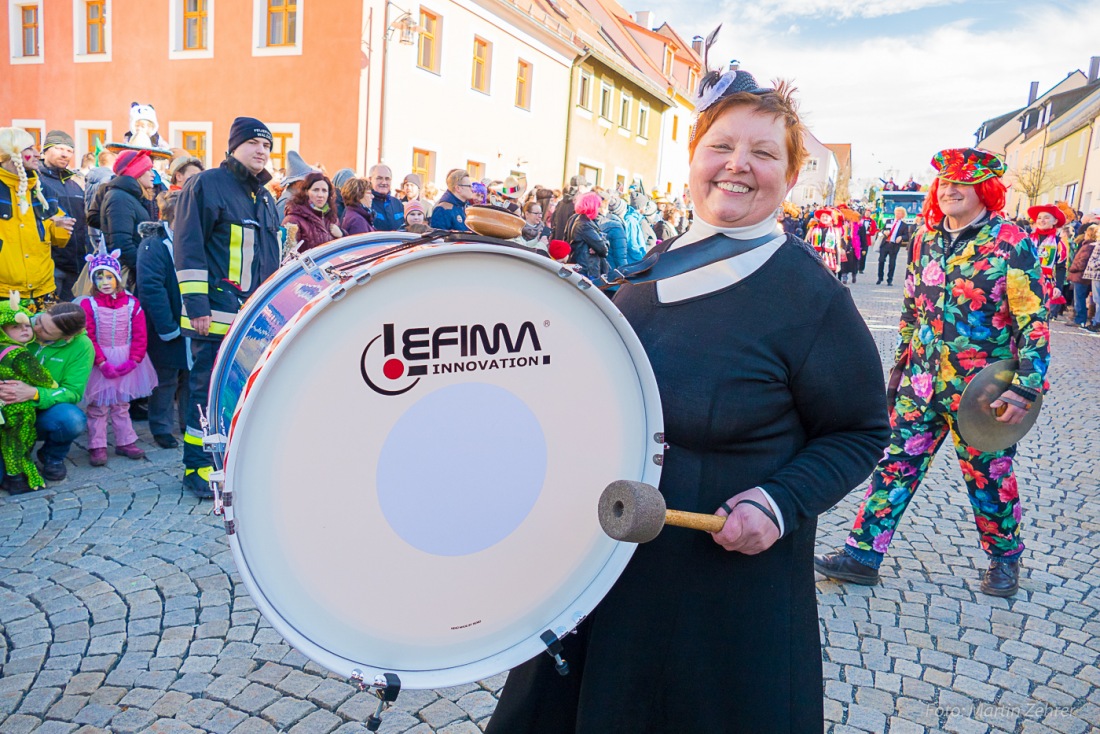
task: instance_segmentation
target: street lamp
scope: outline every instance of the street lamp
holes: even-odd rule
[[[402,12],[395,20],[390,23],[387,29],[386,36],[387,41],[391,40],[394,30],[399,31],[398,42],[402,45],[412,46],[415,42],[415,37],[421,30],[420,26],[415,22],[411,13],[395,5],[393,6]]]

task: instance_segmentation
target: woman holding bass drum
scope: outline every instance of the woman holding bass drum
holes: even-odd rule
[[[689,145],[691,194],[696,216],[688,232],[655,248],[662,253],[732,240],[733,255],[659,281],[621,287],[614,299],[644,344],[660,388],[667,442],[660,487],[669,508],[728,516],[722,531],[713,535],[667,526],[654,541],[639,546],[624,573],[591,615],[563,642],[571,673],[561,677],[545,654],[512,670],[486,734],[642,734],[662,732],[821,732],[823,728],[822,668],[812,559],[817,519],[870,473],[889,438],[882,369],[875,344],[848,292],[804,242],[778,228],[775,215],[805,159],[804,132],[788,83],[762,89],[745,70],[708,74],[701,85],[695,134]]]

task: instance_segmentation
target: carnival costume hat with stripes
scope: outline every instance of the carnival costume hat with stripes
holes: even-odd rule
[[[99,271],[105,270],[113,274],[120,285],[123,282],[119,258],[121,251],[117,249],[108,253],[104,244],[100,243],[99,250],[94,254],[86,255],[85,259],[87,263],[89,277],[94,277],[95,273]]]

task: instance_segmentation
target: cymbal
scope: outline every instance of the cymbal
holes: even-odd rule
[[[1011,359],[991,363],[972,378],[962,394],[957,414],[957,425],[959,434],[967,444],[983,452],[993,452],[1005,449],[1019,442],[1035,424],[1041,408],[1042,396],[1037,397],[1021,422],[1014,425],[1000,422],[990,407],[1011,385],[1019,363]]]

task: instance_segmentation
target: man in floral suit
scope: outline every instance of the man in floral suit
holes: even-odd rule
[[[1049,359],[1048,316],[1042,293],[1040,265],[1034,245],[1019,228],[1000,214],[1005,200],[1004,163],[991,152],[968,148],[943,150],[931,160],[937,174],[922,211],[929,228],[918,243],[907,272],[904,304],[894,373],[898,387],[891,406],[892,438],[878,465],[845,545],[840,551],[815,558],[815,569],[830,578],[870,585],[878,582],[878,569],[908,505],[945,437],[951,433],[974,512],[981,544],[991,560],[980,587],[983,593],[1007,598],[1018,590],[1020,555],[1025,547],[1019,535],[1021,509],[1013,467],[1016,445],[998,452],[983,452],[968,445],[957,431],[956,413],[963,390],[972,377],[993,361],[1016,358],[1020,365],[1012,385],[991,407],[1008,406],[999,421],[1019,424],[1044,386]]]

